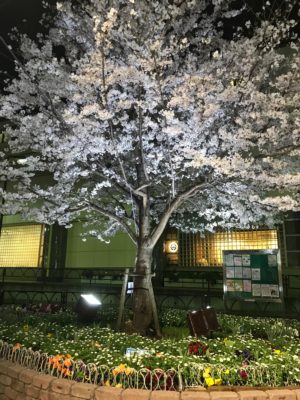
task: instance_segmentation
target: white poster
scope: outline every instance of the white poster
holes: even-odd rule
[[[226,278],[234,278],[234,267],[226,267]]]
[[[234,265],[233,260],[233,256],[232,254],[229,254],[225,255],[225,266],[232,266]]]
[[[261,287],[261,296],[264,297],[271,297],[271,292],[270,285],[266,284],[262,284]]]
[[[250,256],[249,254],[246,254],[242,255],[242,265],[245,266],[249,266],[251,265]]]
[[[255,297],[260,297],[261,295],[261,286],[260,284],[256,284],[252,283],[252,296]]]
[[[252,268],[244,267],[243,268],[242,273],[242,277],[245,279],[250,279],[252,278],[251,269]]]
[[[252,280],[256,280],[260,281],[261,277],[260,270],[260,268],[252,268]]]
[[[278,298],[279,296],[279,286],[277,285],[270,285],[270,291],[271,297]]]
[[[242,266],[242,257],[240,256],[234,255],[233,259],[235,267],[236,266]]]
[[[268,266],[272,267],[276,267],[277,265],[277,255],[273,254],[269,254],[268,257]]]
[[[243,291],[246,292],[252,292],[252,284],[251,280],[243,280]]]
[[[228,280],[226,281],[227,291],[229,292],[233,292],[235,291],[234,284],[234,280]]]
[[[236,278],[242,279],[243,275],[242,274],[242,267],[235,267],[234,276]]]
[[[243,281],[241,280],[236,280],[234,283],[235,291],[238,292],[242,292],[243,290]]]

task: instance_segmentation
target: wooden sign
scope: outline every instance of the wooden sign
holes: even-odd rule
[[[189,329],[192,336],[209,336],[212,331],[219,330],[220,326],[218,322],[216,312],[214,308],[207,308],[207,309],[195,311],[188,312],[187,317]]]

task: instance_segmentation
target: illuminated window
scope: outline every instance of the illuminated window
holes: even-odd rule
[[[254,231],[238,231],[220,232],[213,234],[209,234],[203,239],[199,237],[197,241],[196,254],[197,265],[206,265],[221,266],[223,262],[223,250],[244,250],[267,249],[278,249],[277,230],[256,230]]]
[[[19,225],[3,226],[1,231],[0,242],[0,267],[37,267],[41,266],[42,249],[43,249],[44,226],[39,224],[30,224],[26,225]]]
[[[248,231],[226,231],[202,235],[198,234],[190,234],[178,233],[179,248],[178,255],[170,255],[167,251],[166,253],[168,264],[174,264],[176,263],[183,267],[208,266],[222,266],[223,260],[223,250],[244,250],[267,249],[278,249],[278,239],[276,230],[250,230]],[[167,237],[165,244],[166,245],[171,238]]]

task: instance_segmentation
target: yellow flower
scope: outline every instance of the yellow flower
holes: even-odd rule
[[[274,351],[274,353],[278,355],[281,354],[281,351],[277,349],[272,350]]]
[[[110,381],[108,380],[106,381],[105,381],[104,385],[108,387],[111,386],[110,383]]]
[[[127,376],[134,373],[134,368],[128,367],[125,369],[125,373]]]
[[[120,383],[119,383],[114,387],[118,388],[122,388],[122,384]]]
[[[124,373],[127,367],[126,364],[121,364],[115,368],[114,368],[113,372],[112,370],[114,376],[115,376],[121,373]]]
[[[207,377],[205,380],[207,386],[209,387],[214,385],[214,379],[211,377]]]
[[[49,338],[53,336],[53,333],[49,333],[48,332],[47,337],[49,337]]]
[[[212,368],[206,368],[203,374],[204,379],[205,378],[209,378],[210,377],[211,369]]]
[[[225,374],[228,375],[230,374],[230,370],[228,369],[226,369]]]
[[[206,385],[209,387],[215,385],[221,385],[222,381],[223,380],[219,378],[215,379],[211,378],[213,377],[209,377],[205,379]]]

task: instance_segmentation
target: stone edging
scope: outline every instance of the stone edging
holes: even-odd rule
[[[50,375],[42,374],[20,366],[11,362],[2,360],[0,363],[0,400],[110,400],[300,400],[300,387],[271,389],[249,389],[242,387],[228,388],[215,388],[208,390],[204,388],[200,388],[196,390],[187,390],[182,392],[162,391],[151,391],[139,389],[126,389],[107,387],[100,387],[92,384],[75,382],[70,380],[56,378]]]

